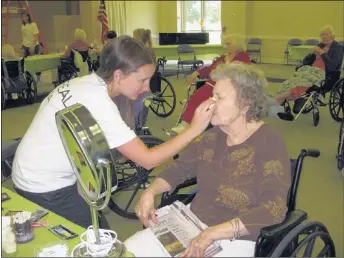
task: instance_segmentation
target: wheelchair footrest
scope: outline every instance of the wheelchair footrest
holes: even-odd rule
[[[275,238],[281,235],[286,234],[291,230],[298,225],[307,218],[307,213],[301,210],[295,210],[289,213],[288,213],[285,219],[282,223],[265,227],[261,229],[260,233],[263,238]]]

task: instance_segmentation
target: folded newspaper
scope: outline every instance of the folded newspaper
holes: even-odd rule
[[[158,240],[157,242],[167,256],[165,257],[177,257],[188,247],[189,243],[203,231],[206,227],[192,212],[189,208],[179,201],[177,201],[170,205],[164,207],[156,211],[159,224],[155,224],[150,220],[150,228]],[[218,242],[214,242],[210,247],[208,247],[205,253],[205,257],[211,257],[223,250]]]

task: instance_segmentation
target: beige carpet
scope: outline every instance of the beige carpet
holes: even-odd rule
[[[327,107],[322,107],[320,111],[320,123],[317,128],[312,125],[312,115],[302,115],[296,123],[288,122],[275,119],[269,119],[266,121],[277,127],[283,134],[291,157],[297,157],[301,149],[306,148],[315,148],[321,150],[321,155],[318,159],[306,158],[301,177],[297,199],[297,208],[305,210],[308,214],[310,220],[315,220],[321,222],[326,225],[332,236],[335,242],[338,257],[343,257],[343,225],[343,182],[344,178],[336,167],[336,161],[335,157],[338,140],[339,124],[331,118]],[[35,105],[8,109],[2,112],[2,139],[9,139],[19,137],[23,135],[27,129],[39,105]],[[142,228],[141,224],[135,220],[131,220],[120,217],[107,209],[106,216],[112,228],[119,233],[119,238],[123,240]],[[177,107],[174,113],[168,118],[159,118],[150,112],[147,123],[154,135],[163,139],[168,139],[162,130],[163,126],[168,128],[174,125],[179,114],[180,106],[177,102]],[[293,72],[294,67],[290,66],[276,65],[258,65],[265,73],[266,77],[281,78],[289,78]],[[178,101],[183,99],[185,95],[185,81],[182,75],[178,78],[172,77],[169,78],[177,93]],[[115,197],[119,203],[126,201],[126,194],[122,193]],[[280,84],[275,83],[271,83],[269,87],[269,92],[274,93]],[[49,85],[43,87],[49,89]],[[12,182],[6,182],[8,186]]]

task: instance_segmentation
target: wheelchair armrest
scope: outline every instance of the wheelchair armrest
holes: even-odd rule
[[[179,190],[190,186],[198,184],[197,183],[197,178],[194,178],[187,180],[181,184],[178,185],[173,191],[174,192],[166,192],[162,193],[162,201],[167,199],[178,194]]]
[[[197,178],[193,178],[188,180],[187,180],[181,184],[178,185],[174,190],[171,195],[174,195],[180,191],[178,190],[194,185],[198,184],[197,183]]]
[[[260,233],[263,238],[275,238],[287,233],[307,218],[307,213],[301,210],[295,210],[289,213],[288,213],[284,221],[283,222],[278,224],[265,227],[260,230]]]

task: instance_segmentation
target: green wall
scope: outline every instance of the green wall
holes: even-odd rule
[[[338,40],[343,40],[344,22],[343,17],[344,1],[235,1],[223,1],[221,13],[222,21],[222,25],[227,27],[227,32],[232,33],[245,35],[247,37],[258,37],[262,38],[262,50],[263,60],[267,62],[280,62],[283,57],[288,39],[296,37],[303,39],[312,38],[318,39],[319,35],[319,31],[321,27],[328,24],[333,26]],[[134,28],[142,27],[151,29],[156,43],[159,32],[177,32],[177,1],[126,1],[127,9],[127,21],[128,19],[127,33],[130,34]]]

